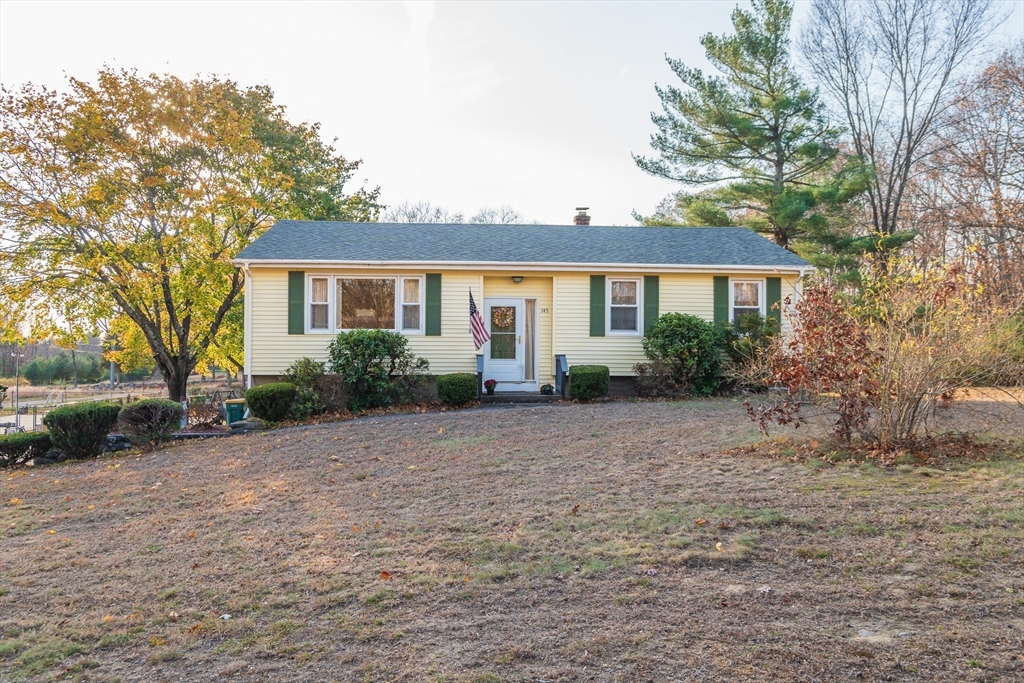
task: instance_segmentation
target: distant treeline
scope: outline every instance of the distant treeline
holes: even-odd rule
[[[48,358],[36,358],[23,365],[21,369],[22,374],[32,385],[62,384],[74,381],[76,363],[78,382],[84,384],[95,383],[109,379],[109,364],[100,354],[76,352],[74,360],[68,351],[60,351]],[[146,378],[152,373],[144,369],[131,373],[123,374],[117,371],[115,379],[119,381],[135,381]]]

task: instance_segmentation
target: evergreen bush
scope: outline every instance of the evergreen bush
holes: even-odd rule
[[[153,447],[169,440],[172,433],[180,428],[184,410],[181,404],[171,400],[154,398],[135,401],[124,406],[118,415],[117,420],[120,431],[130,440],[133,445]]]
[[[304,420],[312,416],[321,414],[327,409],[322,396],[322,387],[325,375],[325,363],[304,357],[295,361],[285,372],[283,376],[285,381],[296,386],[296,398],[292,408],[292,417],[297,420]]]
[[[25,463],[33,458],[44,455],[53,447],[49,432],[39,431],[41,432],[28,432],[11,434],[4,436],[0,436],[0,468],[9,467]]]
[[[97,401],[69,405],[58,408],[49,413],[43,418],[43,422],[49,431],[53,446],[61,450],[65,457],[75,459],[99,456],[106,446],[106,437],[117,422],[120,406],[109,402]]]
[[[340,376],[348,392],[348,408],[354,412],[411,401],[415,394],[415,389],[423,384],[425,377],[423,373],[428,367],[428,361],[415,356],[408,348],[408,339],[397,331],[378,329],[357,329],[338,334],[328,347],[330,371]]]
[[[287,418],[290,413],[297,394],[296,386],[287,382],[278,382],[250,388],[245,395],[246,403],[253,415],[263,420],[271,422],[279,422]]]
[[[454,373],[438,376],[436,380],[438,397],[443,402],[449,405],[461,405],[478,398],[477,375],[469,373]]]
[[[596,365],[576,365],[571,367],[569,375],[568,395],[570,399],[585,401],[607,396],[610,386],[610,372],[608,366]]]
[[[652,364],[664,367],[669,373],[671,382],[682,392],[689,391],[699,395],[709,395],[718,388],[720,381],[720,352],[723,340],[721,332],[712,324],[692,315],[677,313],[668,313],[663,315],[646,331],[642,343],[645,354]]]

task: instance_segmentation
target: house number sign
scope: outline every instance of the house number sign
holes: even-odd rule
[[[543,314],[549,313],[549,309],[547,308],[543,308],[539,311]]]

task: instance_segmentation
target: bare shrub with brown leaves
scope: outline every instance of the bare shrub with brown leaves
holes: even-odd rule
[[[881,451],[903,447],[934,431],[935,410],[956,398],[958,390],[991,383],[994,377],[1021,376],[1021,360],[1014,350],[1018,342],[1012,319],[1018,311],[1005,309],[970,282],[959,265],[921,270],[896,259],[866,270],[863,293],[850,303],[828,284],[808,289],[792,314],[793,335],[772,345],[763,361],[772,383],[786,390],[781,399],[756,406],[747,401],[748,413],[766,434],[770,424],[800,423],[804,398],[834,418],[828,435],[848,445],[855,436]]]
[[[191,429],[208,429],[217,426],[223,422],[218,406],[213,404],[195,404],[188,407],[187,418],[187,426]]]

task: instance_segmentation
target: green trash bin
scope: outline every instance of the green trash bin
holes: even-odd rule
[[[228,399],[224,401],[227,422],[229,425],[233,423],[244,419],[245,407],[245,399]]]

